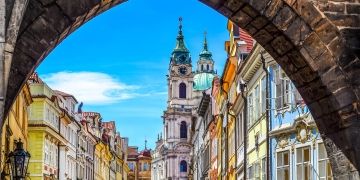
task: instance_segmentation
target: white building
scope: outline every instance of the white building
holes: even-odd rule
[[[75,119],[75,105],[78,103],[74,96],[68,94],[60,91],[55,91],[58,98],[60,109],[62,110],[60,126],[60,135],[64,137],[66,141],[65,145],[60,146],[59,151],[59,178],[64,180],[69,179],[74,180],[72,179],[77,179],[77,152],[78,136],[78,132],[81,127],[80,123]]]
[[[191,126],[196,119],[197,109],[199,103],[202,97],[202,92],[211,86],[211,82],[215,75],[215,71],[213,70],[214,64],[212,59],[212,55],[209,51],[208,52],[206,38],[204,42],[204,50],[200,53],[200,57],[197,63],[197,70],[193,72],[192,68],[191,59],[189,50],[185,46],[182,30],[181,18],[180,20],[179,32],[177,37],[176,46],[171,55],[169,67],[169,74],[167,75],[168,87],[168,94],[167,109],[164,111],[163,120],[164,129],[163,127],[164,137],[159,138],[156,149],[153,153],[152,168],[152,179],[189,179],[192,146],[191,137]]]

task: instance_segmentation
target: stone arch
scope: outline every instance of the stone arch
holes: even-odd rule
[[[359,47],[359,29],[360,23],[359,12],[350,9],[352,4],[357,5],[351,0],[336,1],[338,5],[343,5],[347,9],[342,11],[331,6],[332,1],[314,0],[199,0],[230,19],[240,27],[244,29],[273,56],[293,82],[300,92],[313,115],[320,132],[324,140],[331,162],[334,173],[338,178],[360,168],[360,140],[359,136],[360,118],[360,84],[358,76],[360,72]],[[65,38],[79,27],[97,15],[114,6],[125,1],[121,0],[29,0],[24,17],[18,29],[18,34],[14,49],[10,53],[12,57],[4,56],[9,69],[9,74],[3,72],[5,81],[10,81],[4,88],[6,97],[4,111],[8,111],[19,90],[31,73],[52,50]]]

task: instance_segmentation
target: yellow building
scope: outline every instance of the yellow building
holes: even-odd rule
[[[225,42],[225,50],[227,51],[228,55],[223,73],[220,79],[219,87],[213,87],[213,95],[215,102],[215,106],[220,115],[215,116],[216,128],[216,136],[217,140],[213,142],[217,142],[217,149],[222,151],[216,151],[218,156],[217,161],[217,175],[218,179],[236,179],[236,175],[235,168],[236,170],[235,131],[235,122],[236,120],[235,115],[232,110],[232,106],[237,96],[236,91],[236,86],[234,82],[235,77],[237,68],[237,57],[234,56],[234,48],[236,45],[233,40],[233,38],[230,38],[230,41]],[[212,170],[210,178],[212,179],[216,176]],[[218,80],[215,79],[214,82]],[[211,149],[215,149],[214,147]]]
[[[236,167],[235,134],[235,125],[236,117],[233,111],[232,112],[232,107],[234,103],[237,96],[236,91],[236,86],[234,82],[237,68],[237,57],[235,56],[236,46],[237,46],[236,41],[234,41],[233,35],[234,34],[230,33],[230,41],[225,42],[225,48],[227,52],[228,56],[223,73],[221,78],[222,82],[221,85],[223,92],[223,97],[224,95],[221,111],[224,117],[223,121],[223,126],[225,126],[224,136],[226,136],[226,151],[227,149],[225,160],[226,166],[225,171],[226,169],[226,175],[227,179],[232,180],[236,180],[236,171],[235,173]],[[233,27],[228,24],[228,28]]]
[[[10,177],[5,175],[9,173],[8,170],[9,164],[6,164],[7,156],[9,152],[14,150],[14,142],[20,139],[24,144],[24,149],[27,150],[28,148],[28,108],[32,102],[32,98],[30,92],[28,84],[25,84],[21,90],[10,110],[4,122],[2,129],[1,138],[0,142],[1,146],[0,155],[1,155],[0,159],[3,159],[0,164],[1,175],[1,179],[10,179]]]
[[[95,175],[95,180],[105,180],[109,179],[110,173],[109,175],[110,169],[110,160],[112,160],[112,155],[110,151],[110,149],[107,143],[106,144],[103,140],[99,140],[95,147],[95,151],[94,153],[95,157],[95,161],[94,165],[95,167],[94,171]]]
[[[151,162],[152,160],[151,155],[151,151],[150,150],[145,148],[143,151],[141,151],[138,157],[138,164],[139,168],[138,173],[138,179],[141,180],[150,180],[151,178]]]
[[[30,90],[33,100],[29,110],[30,114],[28,128],[28,132],[29,138],[28,142],[29,152],[31,156],[28,169],[29,175],[32,180],[54,179],[58,178],[59,170],[59,147],[65,145],[66,141],[60,134],[60,130],[59,128],[60,124],[59,120],[62,113],[53,90],[48,87],[36,74],[35,74],[30,77],[29,81]]]
[[[265,72],[262,68],[262,63],[261,59],[260,54],[261,47],[257,44],[249,55],[246,59],[240,72],[240,75],[245,82],[247,82],[247,89],[246,93],[247,101],[247,141],[247,146],[246,150],[247,156],[247,178],[266,179],[266,162],[267,148],[266,139],[267,135],[266,124],[267,123],[265,114],[266,112],[266,81]]]
[[[127,175],[129,171],[129,168],[126,162],[127,161],[126,156],[127,158],[127,144],[126,146],[127,140],[126,142],[124,138],[121,138],[120,134],[118,132],[115,138],[115,157],[114,155],[116,162],[116,180],[125,180],[127,179]]]
[[[150,180],[151,178],[151,163],[152,159],[151,154],[151,150],[146,148],[146,144],[144,151],[138,152],[138,147],[134,146],[132,146],[128,147],[128,164],[130,171],[128,175],[128,179],[131,180]]]

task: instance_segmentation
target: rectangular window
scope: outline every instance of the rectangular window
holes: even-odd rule
[[[329,158],[327,157],[327,153],[325,148],[324,143],[320,143],[319,145],[318,143],[318,155],[319,169],[318,168],[319,175],[319,179],[322,180],[331,180],[333,179],[332,174],[331,166],[330,165]]]
[[[266,169],[267,166],[266,161],[266,157],[262,159],[261,163],[262,165],[261,166],[262,176],[262,180],[266,180],[266,174],[267,170],[266,172],[267,168]]]
[[[50,117],[50,112],[49,108],[46,108],[45,122],[46,121],[50,122],[50,119],[49,121]]]
[[[211,156],[212,154],[212,159],[216,158],[217,154],[217,146],[218,142],[217,144],[217,138],[215,137],[212,142],[212,151]]]
[[[310,180],[311,180],[311,175],[310,170],[311,172],[310,163],[311,154],[310,147],[308,146],[306,147],[304,147],[296,149],[296,163],[297,175],[297,179]]]
[[[260,103],[259,90],[259,86],[257,85],[254,90],[255,95],[254,96],[253,101],[254,99],[254,122],[257,121],[260,115]]]
[[[45,164],[49,164],[49,142],[46,138],[45,140],[44,149],[44,160]]]
[[[304,103],[302,98],[300,94],[296,88],[294,86],[294,100],[296,105],[303,104]]]
[[[234,130],[231,130],[229,134],[229,146],[228,148],[229,158],[233,156],[235,152],[235,135]]]
[[[255,173],[254,174],[255,180],[260,180],[260,166],[259,162],[256,162],[254,165],[254,169]]]
[[[236,125],[237,129],[236,127],[237,140],[238,144],[237,142],[237,147],[236,147],[237,149],[242,145],[243,141],[243,113],[242,111],[244,110],[241,110],[238,116],[238,118],[236,122]]]
[[[248,168],[247,175],[248,179],[250,180],[254,180],[254,168],[255,167],[251,166]]]
[[[248,97],[248,128],[250,128],[253,122],[253,100],[252,93],[250,93]]]
[[[266,85],[267,87],[266,82],[266,76],[264,76],[261,80],[261,112],[264,113],[265,113],[266,109]]]
[[[275,66],[274,69],[274,78],[276,91],[276,109],[280,109],[288,107],[291,104],[292,100],[292,96],[294,95],[293,90],[292,84],[290,80],[286,75],[284,71],[278,66]]]
[[[226,151],[225,152],[226,148],[225,143],[226,143],[226,139],[225,137],[227,136],[223,135],[222,136],[222,141],[221,145],[223,150],[221,152],[222,159],[221,164],[222,170],[225,171],[225,167],[226,167],[225,163],[227,162],[226,159],[225,155]]]
[[[285,151],[281,152],[278,152],[277,155],[277,180],[290,180],[290,176],[289,159],[290,159],[289,155],[289,151]]]

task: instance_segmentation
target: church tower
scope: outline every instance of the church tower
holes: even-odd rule
[[[205,73],[203,72],[210,73],[215,73],[214,68],[214,62],[212,58],[212,54],[208,49],[208,45],[206,35],[206,31],[204,34],[204,38],[203,49],[199,55],[199,59],[197,62],[197,73]]]
[[[204,88],[208,88],[211,87],[211,77],[214,77],[214,63],[212,59],[212,54],[208,51],[208,47],[206,37],[204,39],[203,49],[199,56],[199,59],[197,63],[197,68],[194,72],[192,68],[192,62],[189,50],[186,47],[183,32],[182,18],[179,18],[179,25],[178,34],[176,38],[176,45],[171,54],[167,76],[168,94],[167,107],[163,114],[163,136],[160,137],[156,143],[156,148],[152,155],[152,179],[157,180],[166,180],[170,179],[175,180],[187,180],[189,179],[192,144],[190,135],[192,123],[197,118],[197,107],[202,97]]]
[[[190,105],[189,102],[192,96],[192,79],[193,75],[192,70],[191,58],[189,50],[185,46],[184,38],[182,30],[182,20],[183,19],[179,18],[179,27],[178,34],[176,40],[176,45],[173,51],[172,50],[169,66],[168,83],[169,93],[168,102],[168,106],[174,106],[181,105],[186,106]]]

